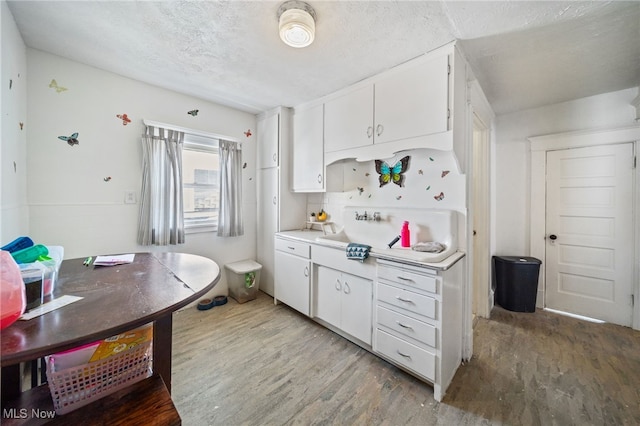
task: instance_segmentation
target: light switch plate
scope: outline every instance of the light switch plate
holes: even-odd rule
[[[125,191],[125,196],[124,203],[127,204],[135,204],[136,202],[136,195],[135,191]]]

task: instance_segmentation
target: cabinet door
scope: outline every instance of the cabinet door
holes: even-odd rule
[[[321,104],[309,109],[295,112],[293,120],[293,190],[303,192],[316,192],[323,191],[325,187],[324,182],[324,163],[323,124],[324,112],[323,105]]]
[[[371,344],[372,332],[372,281],[347,274],[342,274],[342,294],[341,321],[341,327],[344,331],[368,344]]]
[[[382,143],[448,131],[448,56],[444,55],[423,63],[393,73],[375,84],[375,143]]]
[[[322,266],[317,266],[317,274],[316,293],[315,304],[316,302],[315,316],[339,328],[341,327],[341,300],[343,285],[341,273],[335,270]]]
[[[310,260],[296,256],[290,255],[280,251],[275,251],[275,298],[302,313],[308,316],[310,309]]]
[[[259,188],[258,192],[257,215],[259,219],[259,225],[257,228],[257,260],[262,266],[259,288],[269,295],[274,296],[274,240],[278,227],[278,168],[271,168],[257,170],[257,177]]]
[[[264,168],[277,167],[279,164],[279,114],[274,114],[257,122],[257,135],[258,145],[257,149],[258,157],[258,168]]]
[[[325,103],[325,130],[324,141],[325,153],[373,144],[373,86],[371,85],[353,91]]]

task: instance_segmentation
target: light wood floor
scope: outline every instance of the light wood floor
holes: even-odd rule
[[[479,319],[474,329],[474,356],[468,363],[460,367],[442,403],[433,400],[434,389],[283,305],[274,306],[272,298],[261,292],[258,299],[239,305],[230,298],[228,304],[204,312],[193,308],[174,314],[173,380],[172,396],[185,425],[280,425],[284,424],[345,425],[474,425],[478,424],[529,425],[640,425],[640,332],[607,324],[594,324],[541,311],[534,313],[514,313],[495,307],[489,320]]]

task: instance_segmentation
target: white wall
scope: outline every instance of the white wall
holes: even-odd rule
[[[113,253],[144,251],[177,251],[203,255],[216,261],[222,269],[222,281],[211,294],[227,294],[224,263],[255,257],[256,249],[255,127],[256,120],[254,115],[146,84],[33,49],[27,49],[28,77],[28,184],[27,189],[30,214],[29,229],[31,237],[38,243],[64,246],[66,258]],[[212,233],[187,234],[185,244],[165,247],[137,246],[136,237],[139,204],[124,204],[125,191],[133,190],[139,200],[141,183],[141,155],[140,136],[144,129],[142,118],[236,138],[243,141],[243,159],[248,165],[243,174],[245,236],[232,238],[219,238]],[[57,136],[67,136],[79,132],[79,145],[71,146]],[[132,122],[125,126],[116,115],[126,113]],[[67,90],[59,92],[49,86],[52,79]],[[200,111],[195,117],[186,113],[194,108]],[[251,129],[252,137],[243,135]]]
[[[530,151],[527,137],[581,130],[624,127],[635,124],[635,110],[630,102],[638,95],[638,88],[632,88],[534,109],[498,116],[495,122],[495,139],[492,180],[492,202],[495,255],[529,255],[529,247]]]
[[[0,121],[0,133],[1,137],[0,152],[0,245],[4,245],[18,236],[28,235],[27,179],[27,88],[27,70],[26,47],[18,30],[12,15],[6,4],[3,0],[0,4],[1,34],[1,103],[2,117]],[[20,128],[20,122],[24,123],[23,129]]]

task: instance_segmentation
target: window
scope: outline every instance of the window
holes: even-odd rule
[[[219,163],[218,140],[185,133],[184,140],[182,164],[183,168],[183,200],[184,222],[185,230],[217,230],[219,204]]]

